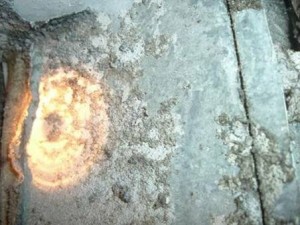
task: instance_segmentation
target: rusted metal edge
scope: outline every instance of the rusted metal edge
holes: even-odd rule
[[[30,62],[29,57],[21,53],[14,52],[5,57],[7,65],[7,83],[3,91],[3,95],[5,96],[5,106],[3,112],[3,120],[1,142],[1,185],[0,196],[1,201],[0,220],[2,225],[16,224],[19,213],[21,201],[21,184],[24,178],[22,166],[22,155],[23,150],[20,147],[23,130],[24,121],[27,116],[27,111],[31,101],[30,82],[29,84],[30,72]],[[4,84],[4,78],[1,84],[2,88]]]

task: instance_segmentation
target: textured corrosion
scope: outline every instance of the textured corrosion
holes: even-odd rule
[[[21,160],[23,153],[20,149],[21,139],[24,121],[27,115],[27,110],[31,100],[30,84],[29,86],[30,66],[29,60],[24,56],[14,53],[7,57],[8,67],[8,78],[6,90],[6,99],[5,103],[3,127],[5,127],[2,134],[1,153],[1,158],[2,162],[1,169],[1,183],[2,181],[1,198],[2,204],[7,207],[2,207],[1,214],[1,219],[3,224],[14,224],[18,210],[19,198],[19,184],[23,182],[24,177],[23,173]]]

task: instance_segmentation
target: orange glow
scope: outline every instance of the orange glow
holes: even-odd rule
[[[108,118],[106,112],[106,107],[101,87],[94,79],[84,77],[73,71],[67,71],[59,70],[55,74],[43,76],[40,83],[39,90],[39,104],[36,111],[36,117],[33,123],[30,138],[27,146],[28,164],[32,174],[33,184],[41,189],[50,189],[69,186],[75,184],[82,179],[87,176],[89,170],[92,165],[97,159],[101,158],[102,153],[101,148],[106,141],[108,128]]]

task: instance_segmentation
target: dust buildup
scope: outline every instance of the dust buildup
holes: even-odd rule
[[[232,11],[241,11],[245,9],[262,9],[261,1],[259,0],[228,0],[230,7]]]
[[[283,222],[288,223],[285,221],[290,221],[290,224],[298,224],[300,220],[299,195],[299,149],[298,141],[299,139],[300,105],[299,103],[300,95],[299,91],[300,87],[299,77],[300,71],[300,66],[299,62],[300,56],[299,52],[289,50],[276,46],[276,54],[278,62],[278,73],[283,75],[284,90],[287,110],[289,122],[289,128],[291,139],[290,146],[293,157],[294,164],[295,170],[295,179],[291,182],[285,185],[283,189],[281,194],[277,200],[276,205],[274,209],[274,213],[279,220]]]
[[[142,62],[145,57],[160,58],[167,54],[172,44],[171,35],[158,32],[154,39],[143,30],[143,24],[149,18],[141,18],[141,11],[147,12],[150,18],[159,18],[164,12],[163,3],[149,2],[135,3],[130,11],[118,21],[105,14],[96,15],[88,11],[53,20],[48,23],[36,27],[35,45],[33,49],[33,55],[37,60],[35,66],[39,72],[45,73],[60,68],[74,68],[82,74],[86,74],[103,84],[103,93],[94,99],[105,99],[105,103],[109,122],[109,130],[106,143],[103,147],[103,159],[96,159],[85,180],[72,188],[58,187],[56,192],[49,196],[37,189],[31,189],[33,199],[30,207],[35,209],[35,213],[30,213],[28,223],[34,223],[37,219],[35,215],[43,216],[44,220],[64,224],[82,224],[88,221],[98,224],[171,224],[172,220],[172,210],[169,202],[170,190],[169,182],[171,170],[171,160],[177,146],[176,140],[180,126],[179,117],[172,111],[177,101],[173,98],[164,100],[160,105],[159,109],[150,113],[145,94],[138,84],[138,79],[143,76]],[[52,86],[58,87],[61,83],[65,84],[64,93],[71,89],[63,101],[69,106],[68,111],[72,111],[75,103],[86,103],[88,99],[80,97],[83,90],[92,85],[87,85],[82,89],[78,84],[80,80],[69,77]],[[94,129],[89,132],[93,139],[98,140],[97,136],[103,132],[98,129]],[[67,205],[69,215],[60,215]],[[97,109],[94,105],[90,104],[90,110],[101,111],[101,107]],[[50,214],[47,205],[56,205]],[[149,32],[157,32],[154,25]],[[81,127],[73,121],[72,127]],[[97,120],[95,116],[90,116],[91,120]],[[62,126],[69,121],[63,120]],[[81,111],[87,108],[81,107]]]
[[[250,224],[262,224],[262,218],[270,224],[275,224],[276,220],[272,215],[276,201],[281,194],[283,186],[294,178],[294,171],[288,160],[288,156],[289,152],[282,153],[273,137],[267,131],[262,128],[257,127],[252,124],[253,132],[251,137],[248,128],[248,124],[237,118],[230,119],[226,114],[221,114],[217,120],[221,127],[219,131],[219,136],[230,149],[227,158],[230,163],[239,167],[239,171],[237,176],[224,176],[219,184],[220,188],[228,189],[234,192],[238,196],[234,199],[237,206],[237,210],[225,219],[230,224],[235,223]],[[247,194],[243,191],[247,189]]]
[[[114,186],[113,184],[112,190],[114,195],[119,198],[119,199],[125,203],[129,203],[131,198],[129,191],[129,188],[127,186],[123,186],[119,184],[115,184]]]
[[[300,76],[299,78],[300,70],[299,62],[300,58],[300,53],[289,50],[288,51],[278,47],[277,46],[276,50],[278,61],[279,61],[278,72],[283,75],[284,89],[286,105],[288,111],[288,115],[289,123],[300,123]]]
[[[259,225],[262,223],[262,218],[258,193],[258,186],[256,178],[254,160],[251,152],[252,150],[253,139],[249,134],[248,126],[247,122],[239,118],[230,118],[226,113],[222,113],[217,119],[217,122],[221,127],[218,133],[220,138],[230,149],[227,155],[228,162],[233,165],[238,166],[239,170],[238,174],[235,176],[224,176],[219,182],[219,187],[222,189],[227,189],[232,191],[235,195],[236,210],[225,218],[226,224],[236,224]]]

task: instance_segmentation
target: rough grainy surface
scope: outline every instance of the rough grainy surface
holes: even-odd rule
[[[286,50],[278,46],[276,49],[277,56],[279,63],[279,70],[281,74],[283,74],[284,89],[285,95],[286,104],[288,112],[289,123],[296,123],[300,122],[300,117],[299,92],[299,71],[300,67],[298,62],[300,58],[299,53],[290,50]]]
[[[1,75],[7,78],[1,77],[1,99],[10,99],[4,110],[1,103],[1,128],[3,122],[8,129],[2,130],[0,158],[1,156],[1,179],[0,184],[1,188],[0,199],[0,223],[5,224],[14,223],[17,219],[19,212],[19,208],[21,201],[20,196],[22,195],[22,191],[18,185],[18,176],[22,181],[23,175],[20,160],[25,152],[20,144],[23,120],[27,113],[26,104],[29,103],[30,95],[28,92],[28,80],[25,79],[30,77],[30,61],[28,55],[28,48],[30,43],[25,43],[24,34],[28,32],[29,27],[28,23],[22,21],[18,15],[11,10],[9,4],[4,1],[0,1],[0,62],[2,65]],[[4,80],[11,85],[8,90],[15,90],[5,95],[4,85]],[[9,209],[10,206],[16,209]],[[6,64],[1,63],[6,60]],[[23,98],[19,98],[21,94]],[[18,53],[23,52],[23,54]]]
[[[29,112],[21,145],[28,154],[22,169],[25,178],[21,188],[21,205],[17,222],[23,224],[210,224],[218,225],[237,224],[257,225],[299,224],[299,186],[288,163],[289,152],[281,152],[281,134],[287,131],[281,124],[286,124],[283,96],[273,73],[267,73],[269,67],[275,70],[270,61],[273,47],[270,41],[264,13],[261,1],[159,0],[125,1],[113,10],[109,4],[47,21],[27,23],[11,11],[8,4],[0,1],[0,21],[4,26],[0,30],[0,51],[1,61],[11,50],[29,58],[31,63],[31,88],[33,99]],[[284,85],[292,138],[292,150],[295,158],[296,178],[299,173],[299,155],[296,151],[299,137],[299,103],[297,53],[279,51],[278,56],[280,64],[279,73],[285,74]],[[37,21],[41,18],[48,19],[83,9],[81,4],[68,6],[61,0],[54,1],[52,5],[37,0],[30,3],[45,5],[50,9],[46,13],[32,14],[31,5],[20,7],[14,6],[17,11],[27,13],[28,20]],[[76,149],[81,149],[80,154],[72,152],[72,143],[61,151],[34,146],[34,122],[36,118],[42,121],[45,138],[53,144],[67,136],[77,143]],[[251,83],[251,78],[262,78],[270,79],[266,93],[276,96],[278,109],[274,110],[273,99],[263,102],[262,107],[257,107],[263,100],[252,93],[264,82]],[[251,48],[241,41],[236,45],[235,40],[244,28],[248,28],[244,41],[255,44],[259,58],[256,51],[248,58]],[[253,62],[257,69],[260,65],[258,61],[263,62],[264,71],[256,73],[264,76],[257,77],[247,72],[247,63]],[[250,21],[235,28],[230,13],[239,13]],[[60,126],[71,123],[76,129],[70,134]],[[65,80],[69,71],[75,71],[77,79]],[[61,105],[56,111],[44,116],[44,112],[55,110],[54,104]],[[56,166],[60,158],[66,159],[66,164]],[[63,81],[45,85],[50,79]],[[105,118],[105,129],[100,129],[99,122],[104,124]],[[47,96],[56,100],[47,103]],[[60,116],[64,111],[67,115],[64,119]],[[250,99],[255,105],[244,102]],[[56,92],[64,93],[57,98]],[[20,6],[24,2],[16,1]],[[249,7],[252,14],[248,16]]]
[[[290,134],[291,138],[291,149],[293,156],[293,165],[295,169],[295,179],[284,187],[283,191],[280,197],[278,198],[274,212],[279,219],[283,221],[290,221],[295,224],[299,224],[299,220],[300,210],[299,206],[300,196],[300,186],[299,182],[300,170],[299,137],[300,132],[299,125],[299,97],[300,97],[298,92],[299,88],[299,52],[295,52],[291,50],[287,50],[279,46],[276,46],[276,54],[278,61],[278,70],[283,76],[284,89],[285,95],[286,105],[288,113]]]
[[[1,144],[1,206],[1,223],[6,224],[14,224],[16,220],[16,216],[18,215],[18,210],[22,197],[19,185],[24,181],[24,177],[22,169],[22,161],[24,154],[24,150],[21,145],[24,121],[27,115],[27,112],[31,99],[30,89],[29,84],[30,68],[28,59],[21,55],[13,54],[11,55],[6,55],[8,63],[8,73],[6,89],[7,92],[5,96],[5,106],[3,114],[3,127],[8,128],[2,131]]]
[[[297,46],[296,47],[298,51],[300,48],[300,23],[299,25],[300,17],[300,1],[298,0],[291,0],[291,5],[292,7],[290,15],[291,17],[293,27],[292,27],[295,40],[297,42]]]
[[[282,46],[287,49],[291,47],[291,45],[290,40],[292,35],[290,31],[290,22],[287,8],[286,7],[285,1],[277,0],[262,0],[262,5],[266,13],[267,18],[271,36],[274,44],[277,44]]]
[[[234,165],[238,165],[240,169],[238,174],[232,177],[224,176],[219,184],[221,188],[227,188],[236,192],[236,196],[235,201],[237,205],[236,211],[226,218],[226,224],[231,224],[243,222],[243,224],[262,224],[262,219],[261,208],[257,191],[257,183],[254,165],[254,160],[251,153],[253,146],[252,144],[253,140],[249,133],[247,122],[242,120],[239,118],[230,118],[227,114],[223,114],[218,117],[218,122],[222,127],[219,131],[220,138],[225,142],[223,143],[230,147],[230,150],[227,155],[228,161]],[[247,190],[247,193],[246,193],[242,190]]]
[[[228,149],[215,137],[217,125],[214,120],[217,114],[226,110],[243,118],[241,105],[230,106],[232,102],[239,101],[236,79],[236,69],[232,72],[228,68],[235,65],[231,60],[234,53],[231,40],[227,39],[229,47],[222,45],[217,36],[210,32],[209,25],[215,24],[215,20],[201,18],[197,12],[201,9],[210,16],[219,7],[226,12],[226,6],[220,3],[198,2],[172,4],[161,1],[144,1],[134,5],[126,15],[117,20],[103,13],[97,14],[86,12],[41,24],[36,26],[35,46],[32,51],[33,67],[33,81],[48,68],[53,69],[66,65],[98,78],[109,87],[106,94],[110,127],[108,142],[104,150],[107,158],[99,162],[98,166],[94,166],[90,175],[84,184],[67,191],[69,197],[64,201],[59,200],[66,190],[49,195],[34,189],[31,192],[30,210],[27,216],[29,222],[43,221],[67,223],[98,222],[117,224],[167,224],[172,222],[174,217],[177,224],[189,222],[193,224],[201,219],[205,223],[211,220],[216,220],[235,208],[231,192],[227,190],[218,190],[218,181],[223,174],[232,173],[224,155]],[[217,163],[202,169],[200,173],[195,169],[202,165],[197,161],[185,161],[190,153],[179,154],[176,166],[169,164],[181,139],[183,125],[186,134],[182,145],[199,159],[206,157],[208,161],[219,159]],[[199,64],[193,58],[209,58],[215,51],[215,44],[222,48],[226,59],[220,55],[214,62],[218,66],[218,59],[227,62],[217,70],[219,80],[215,80],[213,76],[206,80],[206,73],[214,73],[216,70],[203,61],[201,66],[206,70],[195,69]],[[216,31],[224,30],[224,37],[230,35],[229,18],[221,14]],[[206,43],[207,37],[211,39],[210,45],[205,44],[208,53],[200,52],[185,40],[189,39],[201,43]],[[217,92],[220,97],[219,101],[212,105],[210,100],[205,103],[197,100]],[[223,153],[218,155],[217,151],[212,151],[208,154],[203,151],[194,153],[194,144],[201,145],[205,148],[217,149]],[[206,34],[201,39],[188,30],[200,27]],[[202,187],[215,196],[215,202],[205,197],[201,191]],[[180,176],[173,174],[173,181],[169,182],[172,168],[179,168]],[[211,139],[198,139],[204,130],[210,134]],[[183,202],[186,206],[193,204],[192,211],[184,215],[188,208],[181,210]],[[182,122],[179,116],[172,111],[174,107],[186,118]],[[67,204],[69,208],[68,213],[61,219],[60,212],[65,209]],[[87,212],[88,205],[94,205],[96,210]],[[210,206],[200,213],[193,213],[205,206]],[[205,81],[207,89],[204,93],[200,92]],[[188,110],[185,109],[185,100],[191,102]],[[229,94],[223,97],[220,86]],[[49,211],[47,205],[53,204],[57,206]],[[206,112],[216,107],[217,111],[212,114]],[[187,144],[190,137],[194,140],[192,145]],[[219,205],[219,201],[225,202],[226,208]],[[172,22],[178,16],[180,24]],[[86,196],[90,196],[91,203],[86,202]],[[192,166],[185,169],[184,162]],[[228,90],[228,83],[235,87]],[[211,173],[211,178],[207,180],[207,173]],[[223,105],[221,101],[226,101],[229,105]],[[196,176],[185,176],[186,172]],[[214,212],[208,209],[218,207]],[[213,123],[206,126],[207,120]],[[185,98],[189,94],[193,98]],[[196,122],[203,125],[197,127]],[[206,129],[198,129],[205,125]]]
[[[80,224],[84,223],[123,224],[162,224],[169,223],[171,216],[169,202],[169,186],[170,160],[176,146],[175,137],[179,130],[177,116],[170,111],[177,102],[173,99],[165,100],[154,115],[149,115],[147,105],[143,99],[145,94],[134,83],[135,79],[141,76],[142,72],[139,65],[141,56],[148,54],[158,58],[168,50],[170,38],[162,34],[155,38],[145,38],[141,36],[132,21],[129,13],[114,25],[108,15],[102,14],[96,15],[87,11],[79,14],[52,21],[48,24],[42,24],[32,28],[26,25],[24,31],[20,35],[22,42],[14,41],[22,46],[24,39],[35,44],[31,51],[32,67],[32,92],[36,97],[38,89],[38,82],[41,76],[49,71],[62,68],[71,67],[88,76],[100,80],[104,85],[104,96],[109,108],[105,109],[109,117],[109,140],[104,148],[100,149],[105,155],[104,159],[99,160],[83,183],[66,189],[60,188],[50,194],[32,185],[30,180],[26,180],[23,188],[25,193],[23,202],[28,208],[21,217],[19,221],[26,221],[30,224]],[[10,45],[4,35],[2,48],[8,52]],[[31,127],[32,116],[27,119],[27,132]],[[3,33],[7,34],[12,28],[9,23]],[[144,9],[151,4],[145,3],[139,6]],[[89,212],[88,208],[97,206],[97,210]],[[112,32],[117,24],[119,32]],[[12,48],[18,48],[15,43],[11,43]],[[29,171],[25,169],[25,174],[30,176]],[[4,11],[2,16],[7,19]],[[32,104],[39,104],[35,100]],[[155,2],[154,7],[159,7]],[[31,29],[31,34],[26,33]],[[55,204],[54,208],[48,207]],[[90,37],[86,38],[87,33]]]
[[[121,0],[123,1],[115,0],[100,0],[102,1],[94,0],[53,0],[50,2],[42,0],[32,0],[28,1],[18,0],[13,0],[13,7],[16,12],[28,21],[46,21],[50,19],[55,18],[75,12],[79,12],[88,9],[99,11],[104,11],[109,14],[118,16],[119,15],[126,12],[131,7],[135,0]]]
[[[48,70],[67,66],[78,70],[82,73],[100,80],[107,87],[104,91],[105,101],[108,105],[107,109],[109,128],[108,140],[103,150],[105,157],[96,161],[84,183],[66,189],[56,190],[53,195],[31,187],[31,201],[27,216],[29,224],[50,222],[54,224],[80,224],[84,223],[93,224],[97,223],[110,224],[162,224],[169,223],[171,219],[169,200],[170,193],[168,181],[170,172],[170,160],[176,146],[175,135],[179,131],[177,117],[171,110],[177,102],[172,98],[163,102],[157,112],[152,115],[148,113],[147,104],[144,99],[144,94],[134,82],[139,77],[143,75],[140,65],[141,57],[147,53],[158,57],[168,50],[169,37],[160,34],[156,39],[143,37],[131,18],[135,11],[128,13],[120,22],[120,27],[117,32],[112,32],[113,26],[112,22],[108,15],[101,14],[97,15],[87,11],[65,18],[51,21],[47,24],[36,27],[37,40],[32,51],[34,82]],[[135,6],[142,9],[148,7],[146,3]],[[86,211],[88,207],[96,207],[97,210]],[[48,210],[48,205],[55,204],[55,208]],[[61,211],[66,211],[65,215],[61,215]],[[61,199],[68,192],[67,198]],[[85,38],[88,33],[90,38]],[[155,3],[153,7],[159,7]]]
[[[231,9],[231,10],[236,11],[242,11],[242,10],[251,8],[254,9],[261,9],[262,7],[261,1],[259,0],[226,0],[229,2]]]
[[[7,54],[11,51],[26,52],[30,46],[30,42],[24,37],[28,35],[28,32],[30,28],[29,24],[21,19],[16,13],[12,11],[9,4],[5,1],[0,1],[0,21],[1,25],[0,34],[0,60],[3,61],[2,57]]]
[[[285,184],[293,180],[293,175],[292,156],[290,150],[290,143],[287,116],[282,85],[282,76],[276,71],[277,62],[274,56],[274,48],[268,28],[266,13],[262,10],[246,9],[233,14],[233,21],[237,44],[237,50],[240,60],[242,83],[246,94],[245,101],[245,106],[249,121],[249,130],[250,134],[253,139],[253,145],[251,150],[255,166],[255,173],[257,181],[262,211],[263,223],[268,224],[275,224],[277,221],[273,214],[273,210],[276,199],[279,197]]]
[[[38,85],[42,75],[62,67],[68,67],[86,75],[99,79],[105,91],[104,98],[108,106],[107,113],[110,126],[107,143],[102,149],[104,156],[92,168],[88,176],[80,183],[67,188],[62,187],[47,193],[32,184],[30,179],[33,174],[25,164],[25,179],[23,189],[23,211],[19,220],[31,224],[80,224],[84,223],[123,224],[169,224],[176,220],[178,224],[185,221],[196,223],[201,219],[205,223],[211,220],[216,221],[235,209],[231,191],[218,189],[218,180],[225,174],[233,172],[224,155],[228,149],[215,136],[217,127],[214,118],[223,111],[243,116],[241,104],[230,106],[232,101],[239,100],[236,79],[236,70],[232,71],[228,68],[235,65],[232,39],[227,39],[228,47],[209,29],[209,25],[215,24],[215,20],[210,19],[216,9],[226,12],[226,6],[220,2],[213,3],[209,1],[184,3],[179,1],[175,3],[160,1],[143,1],[137,3],[124,15],[118,18],[104,13],[93,13],[88,11],[49,21],[48,23],[35,23],[22,33],[24,39],[31,43],[32,79],[31,85],[34,99],[37,99]],[[177,166],[170,164],[181,139],[184,125],[186,132],[184,145],[191,136],[194,142],[187,150],[192,153],[194,144],[199,145],[198,135],[205,131],[209,133],[211,139],[202,141],[203,148],[217,148],[222,154],[211,150],[206,160],[212,160],[217,157],[220,162],[199,172],[195,170],[200,164],[196,161],[190,163],[194,168],[181,169],[187,161],[183,161],[182,154],[178,155]],[[219,59],[229,63],[217,69],[218,79],[210,76],[210,80],[206,80],[206,73],[215,73],[215,66],[209,66],[203,61],[200,69],[194,58],[210,58],[220,46],[225,57],[220,55],[213,64],[219,65]],[[208,101],[204,104],[209,107],[195,107],[192,103],[203,104],[197,99],[203,99],[217,91],[219,96],[223,96],[220,86],[228,93],[228,97],[224,96],[214,106]],[[222,36],[227,37],[230,33],[229,18],[221,12],[216,31],[225,30]],[[183,202],[187,207],[192,200],[193,210],[205,205],[210,205],[203,212],[184,216],[184,212],[189,209],[180,210]],[[29,138],[32,121],[35,113],[34,108],[39,102],[34,101],[27,120],[25,140]],[[216,195],[216,201],[200,200],[206,196],[200,191],[204,185],[207,191]],[[201,129],[190,119],[189,112],[201,125],[207,123],[202,118],[206,117],[210,123],[206,129]],[[201,42],[208,52],[200,52],[194,47],[194,41]],[[180,177],[173,173],[173,182],[170,182],[171,172],[175,167],[180,169]],[[196,152],[198,160],[206,155],[205,151]],[[201,39],[189,29],[205,34]],[[208,173],[212,174],[208,184],[204,183]],[[185,100],[190,101],[189,110],[185,110]],[[199,9],[208,14],[202,20]],[[217,111],[210,115],[207,111],[217,107]],[[201,92],[204,81],[208,91]],[[188,177],[185,173],[195,174],[196,178]],[[194,184],[189,186],[189,181],[184,181],[187,177]],[[219,209],[210,213],[210,207]],[[210,38],[209,45],[205,44],[206,38]],[[228,89],[227,84],[232,84],[234,88]],[[181,120],[179,114],[184,115],[185,121]],[[220,206],[219,201],[223,202],[227,207]],[[178,24],[174,23],[174,18],[178,18]],[[225,101],[229,104],[222,105],[221,101]],[[187,38],[193,42],[186,42]]]

